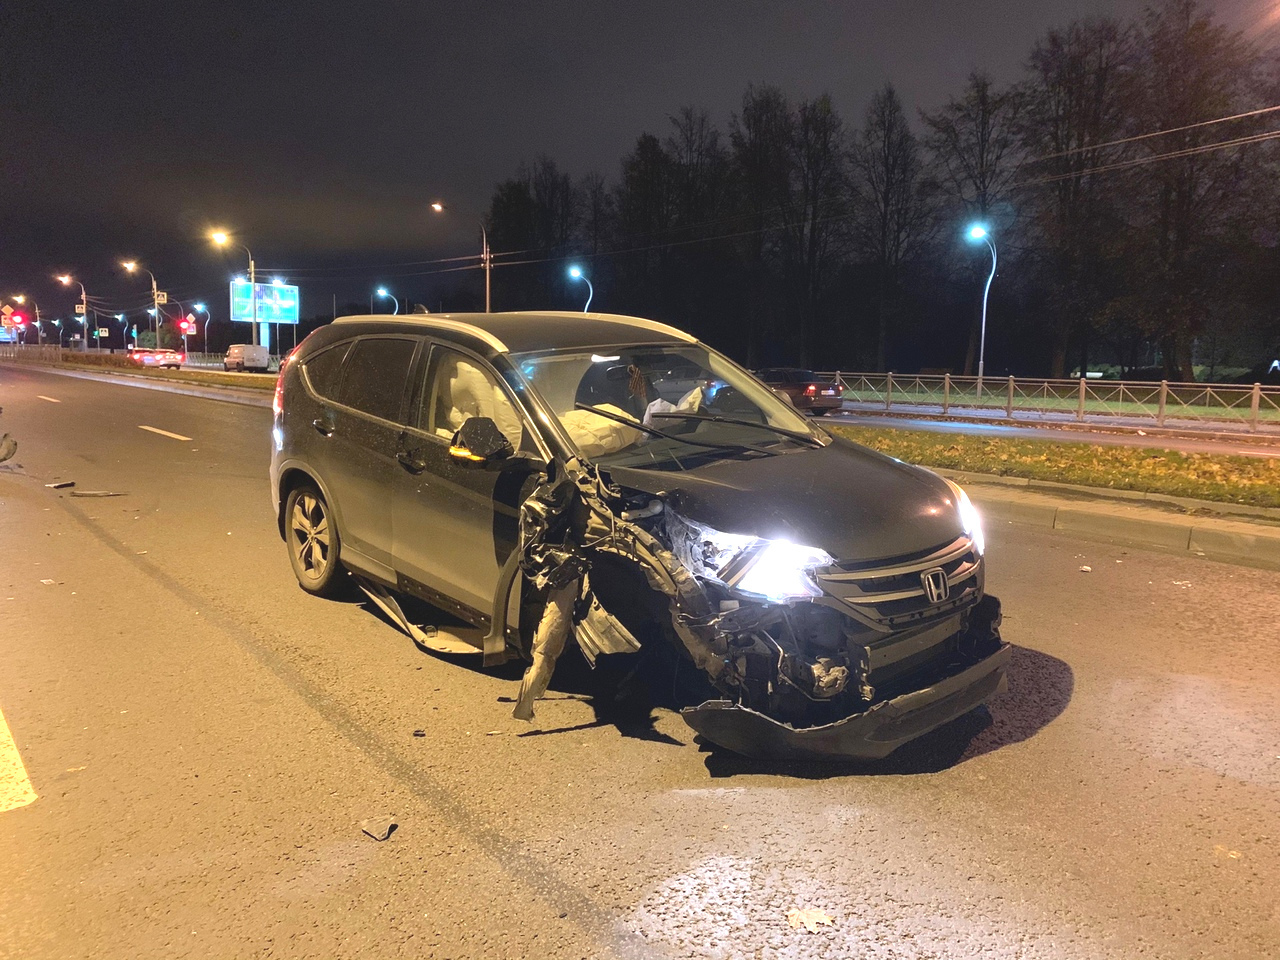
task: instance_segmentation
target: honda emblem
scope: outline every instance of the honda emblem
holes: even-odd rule
[[[949,583],[945,572],[941,567],[923,571],[920,576],[925,595],[931,604],[939,604],[947,600],[949,596]]]

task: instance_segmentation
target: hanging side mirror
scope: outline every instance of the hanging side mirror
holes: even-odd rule
[[[449,451],[450,457],[458,461],[480,465],[490,461],[508,459],[514,452],[514,447],[491,418],[477,416],[466,419],[453,437]]]

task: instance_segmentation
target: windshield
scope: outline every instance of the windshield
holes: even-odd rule
[[[698,343],[684,343],[514,354],[511,361],[552,410],[582,455],[599,464],[671,469],[728,457],[771,455],[818,445],[827,438],[786,402],[726,358]]]

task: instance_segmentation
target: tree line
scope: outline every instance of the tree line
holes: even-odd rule
[[[828,94],[796,100],[774,85],[750,85],[723,130],[703,107],[678,108],[662,136],[643,132],[622,161],[616,181],[593,172],[575,180],[550,157],[538,157],[495,188],[487,215],[497,309],[581,305],[582,288],[564,275],[567,261],[580,262],[596,288],[594,308],[675,322],[753,367],[791,362],[820,368],[976,371],[981,293],[991,262],[988,247],[965,243],[965,227],[985,223],[999,253],[999,271],[990,293],[986,372],[1063,376],[1104,359],[1127,372],[1154,364],[1172,381],[1269,359],[1280,336],[1280,235],[1275,132],[1280,125],[1280,81],[1276,58],[1220,23],[1198,0],[1165,0],[1134,21],[1091,17],[1046,31],[1029,52],[1020,79],[1004,86],[975,71],[960,92],[934,111],[909,113],[891,82],[874,92],[855,126],[840,116]]]

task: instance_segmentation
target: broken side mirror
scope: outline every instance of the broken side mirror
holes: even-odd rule
[[[463,462],[481,464],[494,460],[508,459],[514,452],[514,447],[491,418],[476,416],[465,420],[454,436],[449,449],[450,457]]]

